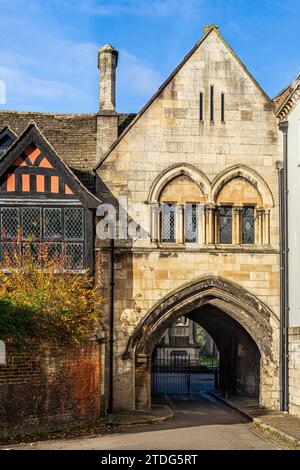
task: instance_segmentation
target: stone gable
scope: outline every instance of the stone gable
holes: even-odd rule
[[[132,244],[117,240],[115,244],[116,268],[114,308],[115,328],[115,405],[117,409],[147,408],[149,404],[149,358],[136,356],[134,347],[124,359],[124,353],[130,341],[130,333],[124,329],[124,312],[135,319],[137,329],[150,328],[156,341],[162,332],[155,322],[148,325],[149,312],[160,306],[161,301],[174,293],[174,297],[192,283],[212,277],[220,278],[229,283],[235,283],[270,309],[269,325],[270,329],[269,344],[272,356],[262,351],[260,379],[260,399],[266,405],[277,407],[279,398],[278,367],[279,345],[278,341],[279,289],[279,240],[277,172],[275,162],[281,159],[281,143],[273,104],[224,41],[216,28],[212,27],[139,114],[133,120],[100,162],[96,172],[102,181],[106,198],[109,193],[112,200],[121,196],[128,198],[128,214],[149,234],[153,220],[150,206],[159,202],[161,195],[179,204],[198,201],[194,184],[201,189],[200,194],[206,207],[204,238],[205,243],[198,248],[187,246],[177,240],[172,244],[160,243],[154,238],[135,239]],[[224,246],[217,243],[217,222],[215,208],[223,202],[236,205],[232,245]],[[240,228],[239,209],[250,202],[256,206],[256,227],[255,244],[248,246],[243,245],[239,232]],[[252,338],[261,335],[261,325],[256,321]],[[248,314],[240,310],[242,324],[246,327]],[[213,121],[211,114],[211,86],[213,86]],[[221,111],[222,98],[225,105],[223,117]],[[100,243],[97,247],[103,258],[102,248]],[[99,186],[99,199],[103,195]],[[201,100],[204,108],[200,114]],[[224,322],[227,315],[223,308]]]
[[[272,104],[224,43],[217,31],[213,29],[144,112],[135,120],[98,169],[98,173],[105,185],[114,196],[127,195],[132,203],[146,201],[152,184],[157,175],[167,170],[171,165],[187,163],[202,171],[212,182],[220,172],[233,165],[240,164],[248,166],[262,175],[276,199],[277,174],[274,162],[280,159],[281,142]],[[214,85],[214,122],[210,121],[210,85]],[[225,123],[221,122],[221,93],[225,93]],[[203,92],[203,123],[199,118],[199,95]],[[149,217],[142,222],[145,230],[149,230]],[[272,224],[275,224],[275,210],[272,215]]]

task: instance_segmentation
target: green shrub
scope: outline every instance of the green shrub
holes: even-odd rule
[[[41,245],[38,254],[29,248],[24,255],[20,249],[16,250],[13,256],[5,260],[6,272],[0,271],[0,338],[10,338],[22,342],[28,338],[32,338],[42,341],[47,340],[68,342],[76,344],[91,338],[95,333],[99,324],[99,307],[103,299],[99,295],[88,270],[81,272],[68,272],[63,268],[66,264],[63,256],[58,258],[50,257],[45,246]]]

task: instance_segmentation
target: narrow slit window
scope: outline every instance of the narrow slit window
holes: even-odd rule
[[[199,116],[200,122],[203,122],[203,92],[200,92],[200,97],[199,112]]]
[[[224,123],[225,121],[225,93],[221,93],[221,122]]]
[[[214,120],[214,87],[212,84],[210,87],[210,121],[213,122]]]

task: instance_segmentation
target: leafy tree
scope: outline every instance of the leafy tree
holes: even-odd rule
[[[206,332],[201,326],[197,325],[196,336],[196,341],[199,346],[203,348],[205,346],[206,342],[206,337],[207,333]]]

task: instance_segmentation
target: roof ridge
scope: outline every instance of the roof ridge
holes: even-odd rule
[[[0,109],[0,115],[5,113],[16,114],[26,115],[27,114],[44,115],[49,116],[64,116],[68,117],[77,116],[86,116],[95,117],[97,114],[97,112],[93,113],[57,113],[53,112],[35,111],[24,111],[12,110]]]

